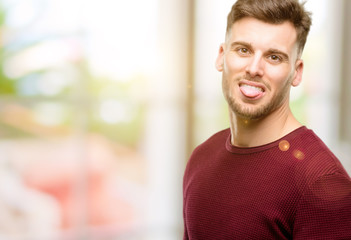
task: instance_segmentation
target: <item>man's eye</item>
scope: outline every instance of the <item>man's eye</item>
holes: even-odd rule
[[[282,61],[282,58],[276,55],[270,55],[269,58],[270,59],[275,62],[278,62]]]
[[[238,48],[237,51],[239,54],[245,55],[249,53],[249,49],[245,48]]]

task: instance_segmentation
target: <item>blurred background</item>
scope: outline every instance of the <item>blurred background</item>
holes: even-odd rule
[[[214,63],[220,43],[224,40],[226,17],[235,0],[0,0],[0,240],[174,240],[182,238],[182,177],[186,162],[193,148],[216,132],[229,126],[226,105],[221,94],[221,74],[215,71]],[[351,0],[309,0],[305,6],[313,12],[313,25],[304,53],[305,67],[303,84],[292,91],[292,107],[299,120],[315,131],[338,156],[349,173],[351,172],[351,44],[351,30],[350,26]]]

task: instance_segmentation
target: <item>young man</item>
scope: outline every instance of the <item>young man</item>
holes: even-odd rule
[[[184,177],[184,239],[200,240],[265,239],[351,239],[351,180],[339,161],[315,134],[297,121],[289,109],[289,94],[291,86],[298,86],[301,81],[303,69],[302,53],[311,23],[310,15],[297,0],[237,0],[228,16],[226,39],[219,49],[216,67],[222,74],[223,93],[228,103],[230,116],[230,129],[219,132],[195,149],[187,165]]]

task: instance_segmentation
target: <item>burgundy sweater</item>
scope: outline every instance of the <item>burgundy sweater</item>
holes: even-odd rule
[[[230,133],[229,129],[217,133],[195,149],[188,163],[184,176],[183,194],[184,200],[184,240],[278,239],[351,239],[351,181],[340,162],[314,133],[305,127],[301,127],[279,140],[262,146],[250,148],[243,148],[235,147],[230,144]]]

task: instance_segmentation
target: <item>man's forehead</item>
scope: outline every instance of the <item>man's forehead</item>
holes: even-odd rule
[[[274,24],[268,23],[252,18],[244,18],[235,22],[227,33],[226,40],[230,45],[234,42],[246,42],[254,46],[257,45],[262,45],[269,48],[277,48],[282,50],[286,49],[287,50],[296,46],[297,34],[296,30],[292,23],[287,21],[279,24]]]

